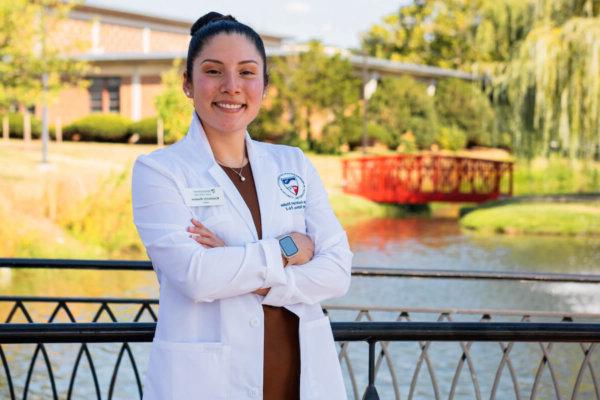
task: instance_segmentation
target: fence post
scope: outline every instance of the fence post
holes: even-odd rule
[[[6,143],[9,139],[9,120],[8,115],[4,115],[2,119],[2,123],[3,137],[4,141],[6,141]]]
[[[62,122],[60,117],[58,117],[56,118],[55,127],[55,139],[57,143],[61,143],[63,139],[62,134]]]
[[[369,348],[368,385],[363,397],[362,400],[378,400],[380,399],[374,384],[375,378],[375,349],[376,341],[372,340],[368,340]]]
[[[157,142],[159,146],[164,146],[164,122],[162,118],[158,118],[157,121]]]
[[[31,116],[29,110],[25,108],[23,115],[23,140],[26,142],[30,142],[32,138],[31,135]]]

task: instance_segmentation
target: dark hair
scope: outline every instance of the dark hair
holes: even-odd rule
[[[192,26],[190,32],[192,37],[189,44],[186,66],[187,77],[191,80],[194,60],[199,55],[203,48],[210,39],[215,36],[222,33],[230,34],[235,33],[246,37],[254,44],[263,62],[263,74],[265,86],[268,82],[267,63],[266,54],[263,41],[256,31],[250,27],[238,21],[230,15],[225,15],[215,12],[209,12],[197,20]]]

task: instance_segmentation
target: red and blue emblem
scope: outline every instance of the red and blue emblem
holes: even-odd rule
[[[278,185],[281,191],[287,196],[294,199],[299,198],[303,196],[305,191],[305,186],[304,182],[301,177],[293,173],[284,173],[279,175],[278,180]]]

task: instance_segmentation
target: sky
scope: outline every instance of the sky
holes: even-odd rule
[[[174,0],[165,1],[149,0],[93,0],[84,2],[89,5],[102,6],[124,10],[151,14],[193,21],[210,10],[232,15],[260,32],[285,36],[298,41],[304,41],[317,38],[326,44],[347,48],[358,48],[360,43],[360,33],[368,30],[371,25],[380,21],[382,17],[394,12],[409,0],[243,0],[216,0],[212,1]]]

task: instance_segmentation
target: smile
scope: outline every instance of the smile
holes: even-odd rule
[[[212,104],[221,109],[233,111],[236,111],[241,109],[245,107],[245,105],[243,104],[232,103],[220,102],[215,102]]]

